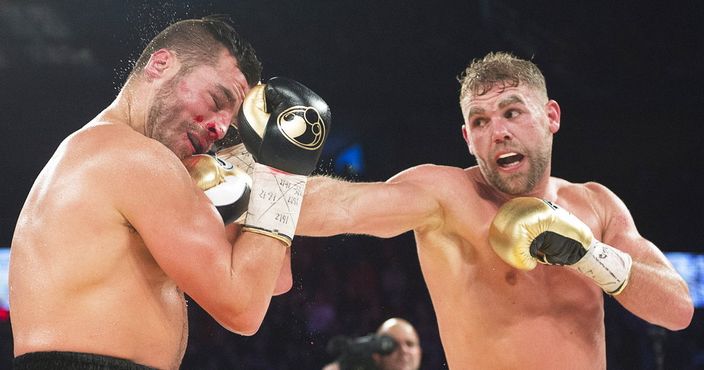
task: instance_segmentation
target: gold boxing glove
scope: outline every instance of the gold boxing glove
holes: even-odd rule
[[[225,224],[242,221],[247,210],[251,189],[252,180],[246,172],[228,162],[214,156],[206,154],[197,154],[182,160],[192,178],[199,188],[203,190],[221,215]]]
[[[530,197],[519,197],[506,202],[498,211],[492,222],[489,233],[489,243],[500,258],[513,267],[524,270],[531,270],[536,267],[537,262],[553,265],[564,265],[575,269],[593,280],[607,293],[613,295],[619,294],[627,285],[633,260],[630,255],[596,240],[588,226],[572,214],[548,201]]]

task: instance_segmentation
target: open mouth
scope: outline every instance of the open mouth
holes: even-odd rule
[[[192,133],[188,132],[190,133],[187,133],[187,136],[192,145],[194,149],[194,153],[192,154],[200,154],[204,153],[204,149],[198,137]]]
[[[500,155],[495,162],[502,168],[509,168],[517,166],[523,160],[524,156],[523,154],[511,152]]]

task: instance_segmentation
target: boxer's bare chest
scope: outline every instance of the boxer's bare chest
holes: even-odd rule
[[[565,312],[593,311],[598,308],[593,302],[599,303],[600,290],[582,276],[565,267],[540,265],[532,271],[523,271],[510,267],[495,254],[488,241],[488,233],[492,220],[502,202],[490,197],[482,197],[475,189],[458,181],[455,189],[451,191],[452,199],[445,199],[445,223],[442,229],[416,233],[420,263],[431,294],[439,305],[448,303],[448,313],[461,304],[464,311],[494,317],[497,312],[506,317],[529,312],[542,315],[553,314],[557,317]],[[597,218],[577,191],[566,191],[567,197],[555,197],[555,202],[562,203],[577,216],[583,218],[598,238],[601,232]]]

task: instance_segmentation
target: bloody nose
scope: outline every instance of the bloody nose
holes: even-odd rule
[[[206,128],[212,141],[216,141],[221,139],[224,137],[225,133],[225,129],[224,129],[219,125],[217,123],[211,122],[206,125]]]

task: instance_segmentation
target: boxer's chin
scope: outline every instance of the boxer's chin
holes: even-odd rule
[[[171,142],[172,143],[162,143],[170,150],[181,160],[182,160],[194,154],[194,148],[190,145],[180,142],[175,143]]]
[[[522,174],[518,174],[514,173],[507,176],[503,176],[499,175],[494,179],[492,179],[492,185],[493,185],[502,192],[507,194],[514,195],[520,195],[529,193],[534,188],[535,184],[530,182],[526,176]]]
[[[521,195],[526,194],[533,190],[536,184],[536,178],[532,167],[527,169],[508,171],[509,172],[497,167],[489,169],[487,178],[491,185],[492,185],[505,194],[514,195]]]

